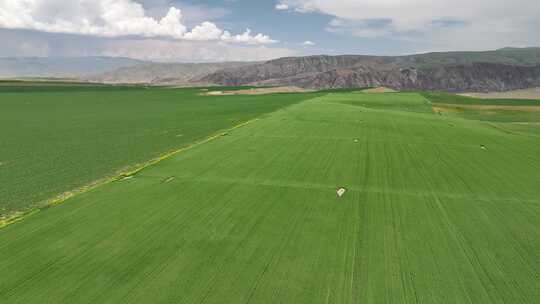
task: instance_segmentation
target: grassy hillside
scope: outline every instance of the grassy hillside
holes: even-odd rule
[[[39,202],[111,174],[118,170],[144,161],[207,136],[221,130],[310,97],[310,95],[248,96],[226,97],[221,98],[200,96],[197,89],[154,89],[80,85],[47,84],[41,83],[34,86],[4,83],[0,88],[0,208],[0,215],[32,206]]]
[[[427,102],[420,96],[412,94],[336,94],[305,101],[274,113],[207,143],[195,147],[140,172],[131,178],[112,183],[76,197],[62,205],[46,210],[0,230],[0,297],[8,303],[315,303],[536,303],[540,296],[540,147],[537,137],[505,132],[490,123],[424,111]],[[348,189],[342,198],[335,195],[338,186]],[[377,106],[381,98],[386,104],[397,103],[397,107]],[[153,101],[165,105],[176,101]]]

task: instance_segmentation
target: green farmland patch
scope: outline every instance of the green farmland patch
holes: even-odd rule
[[[0,299],[6,303],[341,303],[537,303],[540,296],[540,146],[538,137],[504,131],[487,122],[424,112],[425,104],[412,94],[396,98],[398,105],[373,108],[365,105],[386,103],[385,98],[372,94],[330,94],[281,109],[204,144],[196,146],[146,169],[129,178],[108,184],[70,199],[64,204],[45,210],[0,230]],[[336,191],[339,187],[347,190],[340,198]],[[168,98],[157,104],[175,103]],[[219,103],[226,98],[220,97],[211,102]]]
[[[419,112],[432,112],[432,108],[430,102],[420,94],[416,93],[355,93],[351,94],[338,94],[332,95],[331,101],[358,106],[377,109],[396,110]]]
[[[308,94],[284,94],[277,96],[250,96],[214,97],[200,96],[200,89],[166,89],[154,88],[97,86],[73,84],[69,85],[54,84],[40,85],[9,83],[0,87],[0,216],[32,207],[42,201],[84,185],[129,167],[206,137],[220,130],[228,128],[280,108],[313,97]]]
[[[534,125],[540,122],[540,100],[528,99],[485,99],[462,96],[445,93],[424,92],[420,94],[425,97],[433,107],[433,111],[441,115],[448,115],[473,120],[487,121],[506,125],[501,125],[502,127],[523,130],[529,130],[533,133],[536,132]],[[533,125],[531,128],[527,127],[525,128],[509,126],[508,123],[512,123]]]
[[[528,99],[487,99],[477,98],[446,93],[430,92],[422,92],[421,94],[432,103],[449,104],[459,104],[482,105],[503,105],[526,106],[540,106],[540,100]]]

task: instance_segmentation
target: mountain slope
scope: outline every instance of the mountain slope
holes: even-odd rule
[[[375,68],[341,69],[318,73],[308,73],[282,78],[278,78],[248,83],[254,85],[277,86],[288,86],[293,85],[308,88],[316,88],[321,89],[384,86],[399,90],[436,90],[460,92],[465,91],[505,91],[540,86],[540,65],[531,67],[488,63],[475,63],[473,64],[447,65],[424,69],[409,69],[379,70]]]
[[[225,69],[201,78],[199,81],[224,85],[292,85],[310,88],[345,88],[383,85],[402,90],[416,90],[414,89],[457,91],[469,90],[480,91],[499,91],[524,88],[540,85],[540,48],[508,49],[494,51],[482,52],[463,52],[433,53],[405,56],[358,56],[354,55],[334,56],[316,56],[283,58],[249,66]]]

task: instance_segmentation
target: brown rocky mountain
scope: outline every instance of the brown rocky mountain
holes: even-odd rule
[[[282,58],[262,63],[223,69],[193,80],[193,81],[226,85],[241,85],[296,86],[316,89],[347,88],[377,86],[385,86],[399,90],[483,91],[502,91],[540,86],[540,48],[506,49],[484,52],[462,52],[434,53],[406,56],[357,56],[353,55],[337,56],[317,56]]]
[[[275,86],[297,86],[305,88],[314,88],[321,89],[367,87],[383,86],[398,90],[430,90],[459,92],[470,91],[478,92],[489,91],[503,91],[540,86],[540,65],[534,66],[520,66],[490,63],[472,63],[474,64],[446,65],[437,67],[420,69],[413,68],[405,69],[379,70],[375,68],[345,69],[339,69],[322,72],[305,73],[283,78],[275,78],[246,83],[230,82],[221,82],[225,85],[237,85],[241,84]]]

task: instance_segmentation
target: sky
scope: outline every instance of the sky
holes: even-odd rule
[[[536,0],[277,0],[16,0],[0,0],[0,57],[34,56],[41,57],[116,56],[158,61],[198,62],[267,60],[272,58],[318,54],[352,54],[397,55],[436,51],[465,50],[486,50],[507,47],[539,46],[540,13],[540,1]]]

